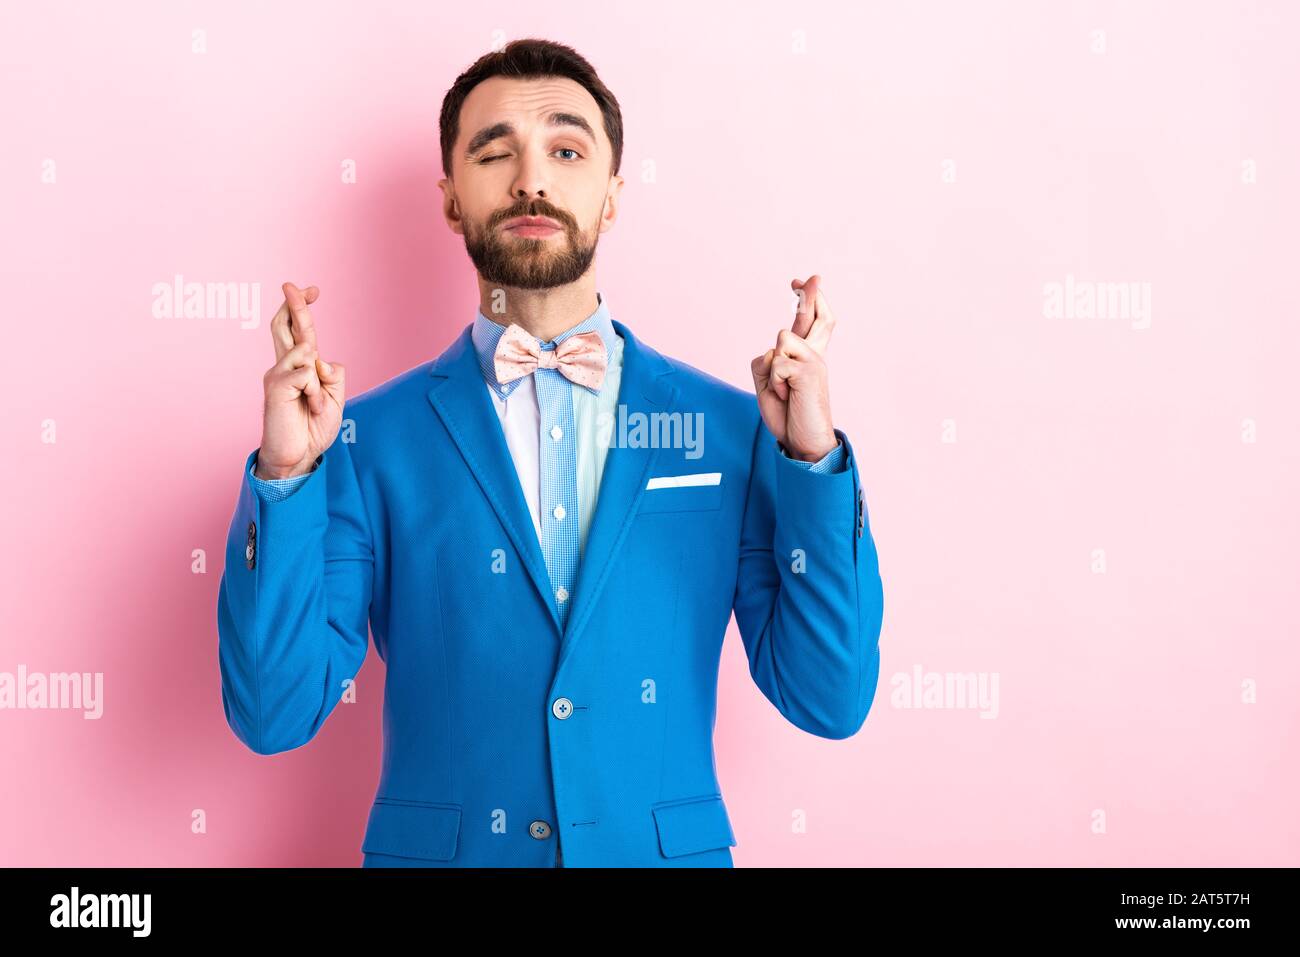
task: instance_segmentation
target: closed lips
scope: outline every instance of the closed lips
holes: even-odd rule
[[[504,228],[509,229],[520,227],[543,227],[555,229],[561,228],[559,223],[551,219],[543,217],[522,217],[509,220],[504,224]]]

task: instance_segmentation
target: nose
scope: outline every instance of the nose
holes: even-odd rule
[[[548,199],[548,185],[545,180],[544,165],[534,154],[532,150],[523,150],[516,177],[512,185],[512,195],[516,200],[538,198]]]
[[[513,195],[516,200],[521,200],[537,198],[547,198],[547,194],[545,188],[541,187],[530,188],[526,186],[515,186]]]

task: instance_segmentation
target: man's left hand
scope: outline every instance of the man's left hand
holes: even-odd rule
[[[831,420],[827,367],[823,357],[835,321],[820,287],[820,275],[814,274],[805,282],[795,279],[790,283],[800,298],[792,327],[779,331],[775,348],[754,359],[751,365],[760,413],[767,427],[790,457],[815,463],[837,447],[838,440]]]

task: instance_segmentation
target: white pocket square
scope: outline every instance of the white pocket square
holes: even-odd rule
[[[646,486],[646,490],[663,488],[719,485],[722,476],[720,472],[711,472],[709,473],[696,473],[683,475],[654,477],[650,478]]]

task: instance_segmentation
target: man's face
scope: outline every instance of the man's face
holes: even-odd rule
[[[543,289],[572,283],[586,273],[594,257],[599,234],[613,225],[622,177],[611,175],[612,151],[597,102],[580,84],[566,78],[518,79],[495,76],[475,86],[462,105],[457,140],[453,150],[451,177],[438,182],[444,193],[444,215],[453,231],[463,234],[469,256],[483,280],[505,287]],[[550,220],[540,225],[517,221],[524,216]]]

